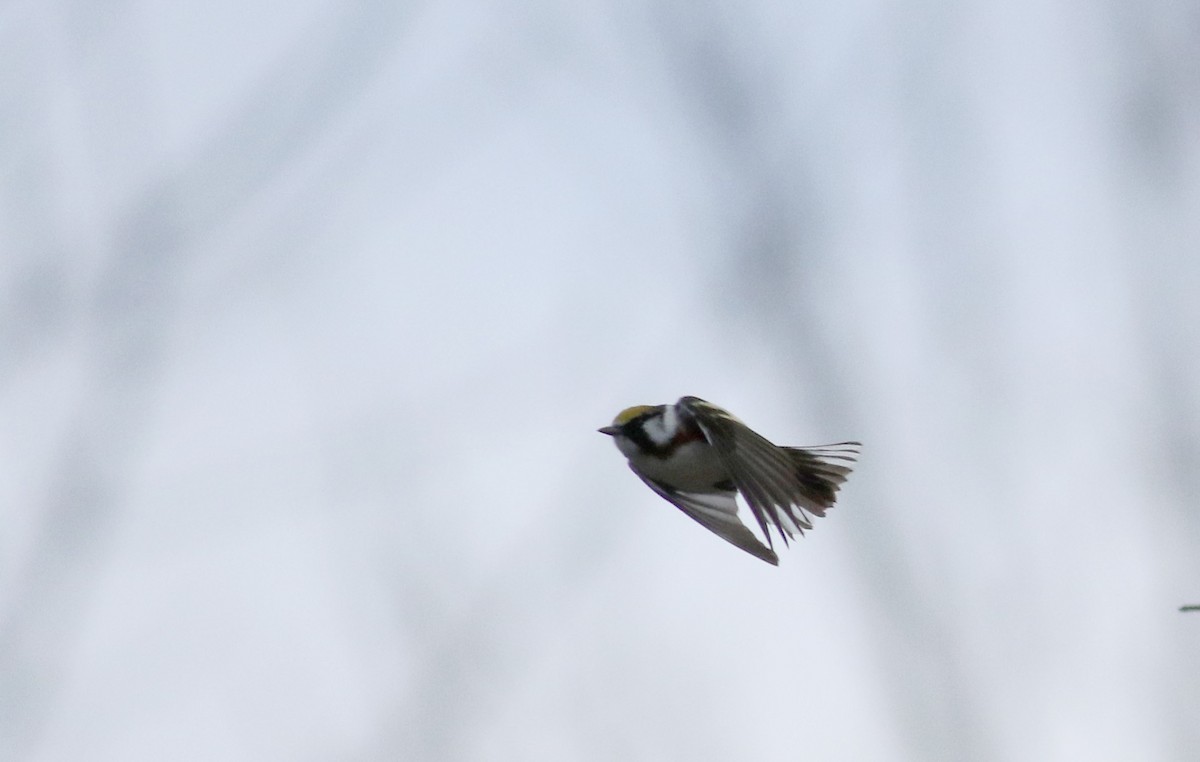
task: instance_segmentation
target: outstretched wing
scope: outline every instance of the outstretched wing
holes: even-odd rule
[[[786,544],[789,537],[812,528],[808,514],[822,516],[835,500],[837,490],[850,472],[861,445],[857,442],[847,442],[810,448],[779,447],[755,432],[727,411],[696,397],[683,397],[677,404],[683,413],[692,417],[731,475],[736,486],[745,499],[769,543],[768,521],[777,529]]]
[[[773,565],[778,565],[778,558],[775,552],[764,544],[737,518],[738,508],[735,491],[701,494],[679,492],[640,473],[631,465],[631,469],[656,493],[706,528],[737,547]]]

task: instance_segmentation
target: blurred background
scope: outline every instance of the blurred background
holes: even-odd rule
[[[838,3],[732,2],[83,2],[14,0],[0,5],[0,758],[18,760],[1190,760],[1200,757],[1200,615],[1178,612],[1200,593],[1200,10],[1188,2]],[[720,541],[643,487],[598,428],[629,404],[670,402],[687,393],[713,400],[783,445],[862,439],[865,452],[836,509],[770,567]]]

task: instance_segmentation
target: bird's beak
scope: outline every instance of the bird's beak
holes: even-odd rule
[[[615,426],[606,426],[598,429],[597,431],[600,433],[605,434],[610,436],[614,436],[620,432],[619,428]]]

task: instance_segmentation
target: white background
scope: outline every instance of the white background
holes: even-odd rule
[[[0,8],[0,758],[19,760],[1185,760],[1200,759],[1200,616],[1176,610],[1200,599],[1200,17],[1184,2],[847,3],[257,2],[159,3],[14,0]],[[865,452],[836,509],[772,568],[718,540],[642,487],[598,428],[628,404],[669,402],[686,393],[713,400],[783,445],[862,439]]]

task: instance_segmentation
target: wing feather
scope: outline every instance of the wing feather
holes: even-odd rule
[[[656,493],[706,528],[737,547],[773,565],[778,565],[778,558],[775,552],[760,541],[737,517],[738,509],[735,491],[706,494],[699,494],[678,492],[663,484],[645,476],[631,466],[631,470]]]
[[[851,471],[850,463],[855,462],[860,446],[858,442],[846,442],[805,448],[779,447],[755,432],[723,409],[694,397],[683,397],[677,404],[683,413],[693,418],[728,470],[770,543],[768,524],[774,525],[786,544],[790,535],[813,528],[809,515],[822,516],[833,503],[838,489]]]

